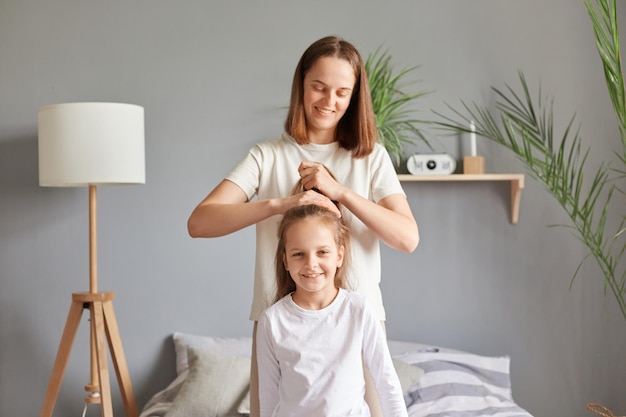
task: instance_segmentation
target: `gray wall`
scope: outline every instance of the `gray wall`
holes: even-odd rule
[[[0,416],[33,416],[39,412],[73,292],[88,290],[87,189],[39,188],[37,165],[37,109],[44,104],[77,101],[112,101],[139,104],[146,108],[146,185],[98,188],[100,290],[116,292],[115,309],[139,406],[174,377],[174,355],[170,335],[175,331],[224,336],[247,336],[251,331],[248,313],[251,297],[254,248],[253,228],[214,240],[192,240],[185,231],[188,214],[252,144],[280,134],[293,71],[300,54],[315,38],[336,33],[354,42],[365,56],[381,44],[389,47],[398,66],[421,64],[419,87],[435,91],[421,102],[422,117],[467,99],[489,105],[494,100],[489,86],[518,85],[517,69],[523,69],[535,91],[538,84],[556,100],[557,123],[561,125],[576,111],[587,145],[592,146],[591,165],[610,157],[620,143],[583,0],[545,0],[285,1],[243,2],[138,0],[132,1],[2,0],[0,10]],[[584,405],[592,400],[626,412],[626,325],[612,297],[604,298],[601,273],[592,261],[586,264],[569,290],[570,280],[586,249],[564,228],[547,228],[551,224],[569,224],[561,208],[538,184],[527,176],[518,225],[509,224],[508,185],[495,183],[408,183],[404,185],[421,231],[421,244],[413,255],[383,249],[384,297],[388,312],[388,333],[391,338],[443,345],[487,355],[511,355],[513,393],[517,402],[539,417],[589,415]],[[56,407],[56,415],[78,415],[82,410],[83,385],[89,380],[87,319],[84,315]],[[485,156],[487,172],[524,172],[520,164],[505,149],[479,140],[478,152]],[[437,149],[461,157],[460,139],[431,133]],[[620,18],[626,26],[626,9],[620,4]],[[116,408],[121,410],[115,382]]]

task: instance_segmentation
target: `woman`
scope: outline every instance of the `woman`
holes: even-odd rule
[[[275,292],[273,258],[278,239],[276,233],[279,217],[292,207],[311,204],[322,206],[340,215],[333,201],[340,203],[353,236],[352,257],[355,262],[350,275],[359,279],[351,282],[351,287],[366,296],[373,305],[379,320],[383,322],[385,318],[380,287],[380,263],[379,240],[398,251],[413,252],[419,241],[418,228],[388,153],[378,141],[367,78],[361,56],[352,44],[334,35],[315,41],[303,54],[294,73],[289,111],[285,124],[285,132],[279,138],[255,145],[226,177],[193,211],[188,221],[188,232],[193,237],[216,237],[226,235],[251,225],[256,224],[256,254],[253,302],[250,317],[254,322],[253,341],[256,337],[257,322],[262,311],[272,303]],[[258,416],[258,377],[254,346],[251,376],[251,416]],[[291,196],[292,186],[301,180],[307,191]],[[368,400],[373,416],[377,415],[377,400]],[[366,395],[376,395],[369,384]],[[337,182],[330,175],[324,165],[335,174]]]

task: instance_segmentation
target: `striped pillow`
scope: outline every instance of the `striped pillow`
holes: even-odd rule
[[[414,351],[396,355],[396,358],[423,369],[424,374],[405,397],[410,416],[431,417],[448,417],[457,416],[470,417],[491,416],[509,416],[532,417],[528,412],[517,405],[512,397],[509,369],[510,369],[510,358],[506,356],[500,357],[488,357],[465,353],[435,352]]]

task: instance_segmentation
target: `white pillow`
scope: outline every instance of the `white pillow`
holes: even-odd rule
[[[246,337],[229,338],[219,337],[212,337],[175,332],[172,337],[174,343],[176,358],[176,368],[177,374],[181,374],[184,370],[188,368],[187,349],[190,347],[199,348],[219,354],[247,358],[251,358],[252,342],[252,337]]]
[[[165,417],[222,417],[239,416],[237,409],[249,390],[250,372],[250,359],[241,357],[222,355],[198,348],[188,348],[189,372]]]

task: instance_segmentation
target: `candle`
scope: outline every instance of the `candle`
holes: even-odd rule
[[[475,132],[476,130],[474,121],[472,120],[470,123],[470,132],[471,130],[470,137],[470,154],[471,156],[475,156],[477,155],[476,148],[476,134]]]

